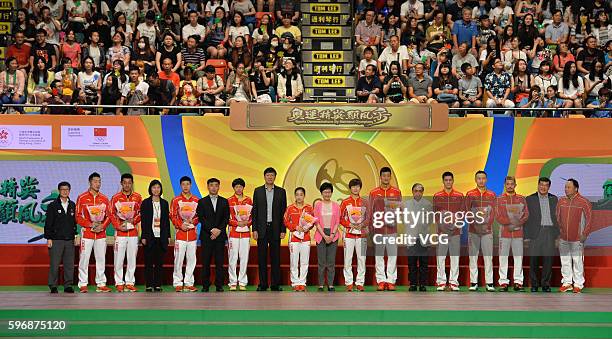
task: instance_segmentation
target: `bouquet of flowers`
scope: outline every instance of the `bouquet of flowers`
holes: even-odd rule
[[[487,225],[490,219],[491,215],[490,215],[492,210],[491,206],[482,206],[480,207],[474,207],[473,206],[472,211],[475,215],[480,216],[482,217],[484,221],[483,222],[479,222],[475,221],[473,225],[474,225],[475,229],[478,234],[484,234],[486,233]]]
[[[134,218],[135,212],[135,202],[118,202],[120,201],[116,202],[115,206],[117,210],[117,215],[120,219],[124,221],[131,220]],[[133,229],[134,225],[131,223],[127,223],[127,225],[126,225],[128,229]]]
[[[509,230],[512,231],[519,230],[520,228],[519,223],[520,225],[520,220],[523,216],[523,213],[524,205],[521,203],[517,204],[510,204],[506,205],[506,210],[510,221]]]
[[[244,205],[237,205],[233,206],[234,208],[235,216],[237,221],[240,222],[246,222],[250,219],[252,207],[251,205],[246,204]],[[241,226],[236,228],[237,233],[238,232],[248,232],[250,227],[246,226]]]
[[[401,200],[384,198],[385,208],[385,212],[388,212],[395,213],[396,210],[402,208],[402,202]],[[386,226],[389,227],[396,227],[396,222],[395,220],[391,223],[387,223]]]
[[[105,219],[106,205],[104,204],[100,204],[98,205],[93,205],[87,206],[87,209],[89,213],[91,223],[100,223]]]
[[[293,234],[296,238],[300,239],[304,239],[305,233],[309,231],[314,225],[317,221],[318,219],[313,216],[305,211],[303,211],[300,217],[299,222],[300,228],[301,226],[304,231],[303,232],[299,231],[294,231]]]
[[[451,222],[446,222],[449,218],[448,216],[450,215],[454,217],[454,214],[451,212],[446,210],[443,210],[439,211],[441,215],[439,225],[438,223],[438,228],[441,233],[449,234],[449,235],[453,233],[457,227],[455,226],[454,221],[454,220],[449,221]]]
[[[348,207],[347,205],[347,213],[349,220],[350,224],[357,224],[355,225],[362,224],[365,219],[366,208],[362,206],[360,206],[362,207],[349,205]],[[362,234],[362,230],[358,229],[351,228],[349,232],[349,233],[359,235],[357,234]]]
[[[183,202],[179,201],[178,203],[179,207],[179,215],[183,221],[188,223],[190,224],[189,229],[195,228],[195,227],[191,222],[193,218],[194,218],[196,213],[197,204],[198,203],[189,201],[187,202]]]

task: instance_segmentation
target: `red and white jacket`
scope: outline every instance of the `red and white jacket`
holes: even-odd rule
[[[462,193],[457,191],[453,189],[447,193],[444,189],[434,194],[433,199],[433,208],[434,212],[445,211],[456,213],[464,210],[464,197]],[[452,236],[461,234],[461,228],[456,228],[453,232]],[[439,227],[438,229],[438,233],[445,233]]]
[[[142,199],[141,195],[133,191],[129,196],[124,194],[122,191],[114,195],[111,199],[111,212],[112,212],[110,216],[111,222],[114,227],[116,231],[116,236],[121,237],[131,237],[138,236],[138,230],[137,226],[140,222],[141,219],[140,210]],[[134,215],[133,222],[134,228],[124,232],[119,229],[124,222],[117,214],[116,202],[134,202],[134,209],[135,213]]]
[[[304,238],[300,239],[292,234],[296,231],[299,224],[300,218],[303,212],[309,213],[310,215],[314,216],[314,210],[311,205],[305,204],[302,208],[298,208],[295,203],[288,206],[285,212],[284,217],[284,222],[286,227],[291,233],[290,242],[310,242],[311,238],[310,234],[312,230],[316,227],[316,225],[307,232],[304,232]]]
[[[579,241],[581,235],[587,236],[590,232],[592,212],[592,207],[590,201],[578,193],[574,197],[570,198],[566,197],[560,197],[557,205],[556,214],[560,229],[560,239],[567,241]]]
[[[179,202],[198,202],[199,198],[194,195],[192,195],[188,198],[181,193],[179,196],[177,196],[172,200],[170,208],[170,218],[176,230],[176,240],[189,241],[197,241],[197,229],[195,228],[191,229],[187,231],[183,231],[180,227],[182,226],[183,222],[179,212]],[[199,224],[198,218],[196,213],[192,221],[193,226]]]
[[[495,193],[487,189],[482,192],[477,188],[471,190],[466,193],[465,202],[466,205],[465,210],[468,211],[472,211],[472,209],[477,208],[489,207],[490,208],[487,220],[485,220],[485,227],[484,234],[488,234],[492,233],[492,225],[495,219],[495,210],[497,197]],[[479,234],[474,224],[470,224],[469,228],[469,232]]]
[[[526,200],[522,195],[516,194],[511,195],[504,193],[497,198],[496,217],[497,222],[501,225],[500,230],[500,237],[505,238],[523,238],[523,227],[529,216]],[[510,231],[508,226],[512,223],[507,212],[507,205],[517,205],[522,203],[522,216],[519,221],[519,225],[513,225],[521,227],[517,230]]]
[[[76,221],[83,229],[83,238],[88,239],[101,239],[106,238],[106,229],[111,221],[110,217],[112,213],[111,211],[109,199],[103,194],[99,192],[99,193],[95,195],[89,190],[79,195],[76,201]],[[88,206],[100,205],[105,204],[105,216],[102,222],[101,222],[103,230],[98,233],[91,232],[91,228],[93,224],[89,213]]]
[[[401,191],[397,188],[390,185],[387,189],[380,187],[375,188],[369,192],[369,206],[368,210],[372,212],[368,215],[371,221],[375,212],[385,212],[385,200],[395,201],[393,202],[401,203],[402,197]],[[386,225],[380,228],[374,228],[374,233],[379,234],[393,234],[397,233],[397,228],[393,226]]]
[[[361,207],[365,206],[363,200],[360,196],[356,199],[350,196],[341,202],[340,209],[341,215],[340,219],[340,223],[343,227],[345,229],[344,233],[346,238],[352,239],[363,238],[367,237],[367,228],[365,227],[362,228],[362,234],[354,234],[350,233],[351,225],[347,211],[347,207],[350,206],[357,207]]]
[[[237,232],[236,229],[238,226],[238,222],[236,218],[236,214],[234,206],[241,205],[248,205],[252,206],[253,204],[251,197],[246,196],[240,201],[236,195],[232,195],[228,200],[230,210],[229,231],[229,238],[250,238],[250,231],[246,232]],[[248,222],[249,229],[252,225],[252,218],[250,215]]]

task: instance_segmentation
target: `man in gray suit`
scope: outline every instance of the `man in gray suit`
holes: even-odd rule
[[[529,216],[524,228],[524,238],[529,244],[531,292],[537,292],[540,285],[543,292],[551,292],[550,283],[552,272],[552,264],[553,256],[557,255],[555,244],[560,232],[555,212],[558,200],[557,196],[549,193],[551,182],[549,178],[545,177],[541,177],[538,181],[538,191],[526,198]],[[537,278],[540,270],[540,257],[542,261],[541,281]]]

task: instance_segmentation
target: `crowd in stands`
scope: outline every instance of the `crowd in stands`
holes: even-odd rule
[[[446,1],[428,0],[361,0],[356,7],[356,60],[358,67],[357,97],[359,102],[416,103],[442,102],[451,107],[514,107],[532,109],[518,112],[524,116],[564,116],[569,112],[538,111],[534,108],[596,108],[584,113],[594,117],[610,117],[611,112],[597,108],[611,108],[612,44],[612,25],[609,18],[612,2],[605,0],[584,1],[572,0],[481,0],[477,1],[455,0]]]
[[[6,52],[5,69],[0,75],[0,99],[2,103],[69,104],[224,106],[234,101],[273,102],[300,102],[303,98],[304,88],[301,73],[300,0],[158,0],[40,0],[20,0],[11,45]],[[355,0],[354,7],[355,57],[354,75],[358,78],[355,92],[358,102],[417,103],[444,103],[451,107],[522,107],[521,115],[535,115],[541,107],[558,108],[611,107],[612,46],[611,1],[545,0],[449,0],[445,3],[434,0]],[[178,111],[116,108],[92,109],[76,108],[78,114],[172,114]],[[612,112],[604,110],[584,110],[585,114],[608,118]],[[67,113],[66,108],[45,107],[45,113]],[[564,115],[568,113],[547,111],[539,114]]]

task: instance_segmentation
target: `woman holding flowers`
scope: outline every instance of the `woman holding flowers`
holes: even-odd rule
[[[229,254],[228,263],[229,283],[230,291],[236,291],[238,284],[240,291],[245,291],[248,282],[247,271],[248,262],[250,247],[250,228],[252,224],[251,212],[253,203],[251,198],[242,194],[245,187],[245,181],[241,178],[237,178],[231,183],[235,193],[228,200],[230,211],[229,229],[228,250]],[[239,259],[240,263],[239,274],[236,276],[236,267]]]
[[[297,187],[294,192],[295,196],[295,202],[287,207],[284,216],[284,222],[286,227],[291,233],[289,242],[290,262],[290,278],[293,291],[306,291],[306,282],[309,264],[310,246],[311,237],[309,232],[316,222],[312,206],[304,203],[305,189],[302,187]]]

